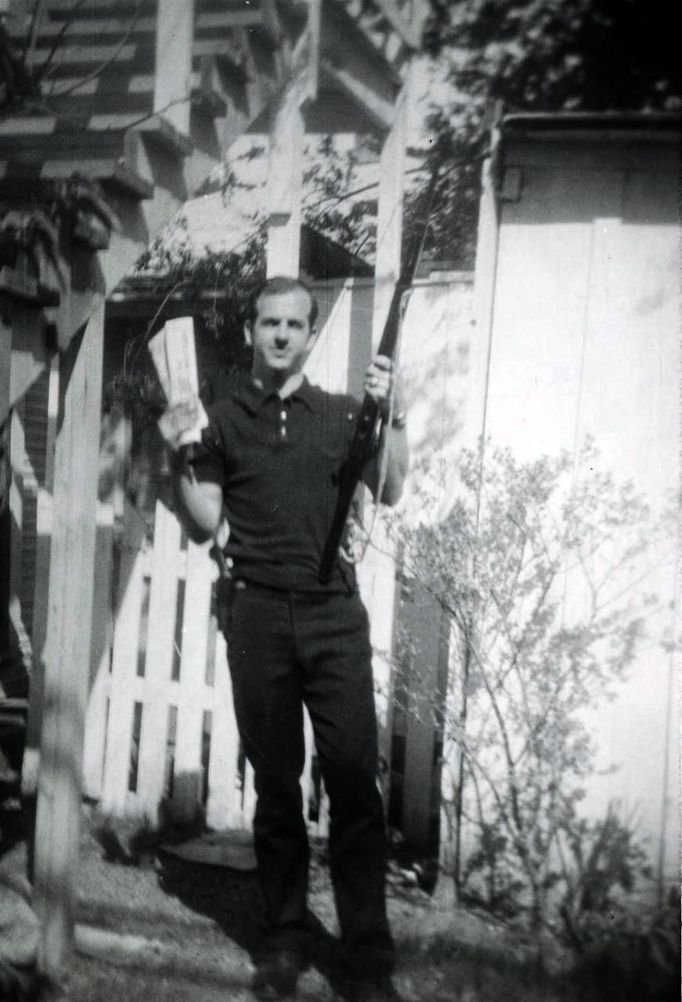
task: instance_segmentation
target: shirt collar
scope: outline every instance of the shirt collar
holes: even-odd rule
[[[305,403],[309,410],[313,411],[317,410],[320,399],[320,390],[309,382],[306,376],[304,376],[300,386],[291,394],[292,398],[297,398],[301,400]]]
[[[238,388],[234,395],[235,399],[244,405],[249,412],[255,415],[260,411],[268,400],[277,394],[265,391],[254,382],[250,380]],[[304,375],[301,385],[289,396],[293,399],[300,399],[311,411],[315,411],[319,402],[319,389],[311,384]]]

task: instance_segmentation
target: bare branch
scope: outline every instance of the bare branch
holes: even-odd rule
[[[35,40],[38,26],[42,16],[42,10],[45,0],[34,0],[34,3],[29,30],[25,37],[21,55],[21,65],[25,67],[30,61],[35,44]]]
[[[72,24],[76,14],[86,0],[77,0],[74,7],[70,12],[69,16],[64,22],[60,30],[54,40],[51,48],[44,62],[37,72],[35,77],[37,84],[43,80],[55,54],[61,43],[68,29]]]

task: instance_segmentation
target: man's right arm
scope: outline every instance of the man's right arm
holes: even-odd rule
[[[199,407],[199,398],[186,398],[169,405],[159,422],[159,429],[169,448],[172,479],[178,514],[192,540],[198,543],[204,542],[214,536],[221,522],[223,502],[222,489],[218,482],[197,480],[190,458],[193,446],[183,445],[187,438],[187,433],[195,428]]]
[[[205,542],[215,534],[221,522],[223,498],[221,485],[208,481],[198,481],[195,476],[185,448],[171,452],[171,466],[175,496],[179,515],[183,522],[191,539],[198,543]]]

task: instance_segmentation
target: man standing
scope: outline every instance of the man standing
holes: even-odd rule
[[[225,552],[231,564],[230,596],[224,620],[236,718],[243,747],[253,767],[257,801],[254,822],[254,842],[265,909],[265,953],[252,986],[259,999],[291,997],[305,956],[308,849],[300,783],[304,763],[303,704],[311,716],[319,762],[330,802],[330,862],[345,963],[362,999],[388,998],[395,952],[386,916],[385,889],[386,832],[382,801],[377,784],[378,756],[368,617],[357,590],[353,565],[340,556],[326,585],[318,581],[319,564],[336,504],[339,468],[348,454],[360,405],[349,395],[331,395],[307,382],[302,369],[315,339],[316,302],[305,284],[289,278],[272,278],[254,295],[244,331],[253,351],[251,381],[211,408],[202,443],[189,454],[176,448],[173,465],[179,510],[194,539],[205,540],[217,531],[224,511],[231,531]],[[394,384],[390,359],[378,355],[367,369],[364,386],[387,418],[391,393],[395,394],[391,427],[384,427],[376,454],[367,464],[362,478],[375,495],[383,479],[382,502],[393,505],[401,494],[408,458],[401,392]]]

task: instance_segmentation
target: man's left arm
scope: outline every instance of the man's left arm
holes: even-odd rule
[[[383,488],[379,501],[390,506],[395,505],[401,496],[409,462],[409,455],[406,430],[406,410],[399,378],[393,371],[393,364],[388,357],[379,355],[375,357],[366,371],[364,385],[365,390],[377,403],[384,419],[377,453],[365,466],[362,478],[376,500],[381,483],[382,473],[385,469]],[[393,395],[393,404],[391,408],[391,395]]]

